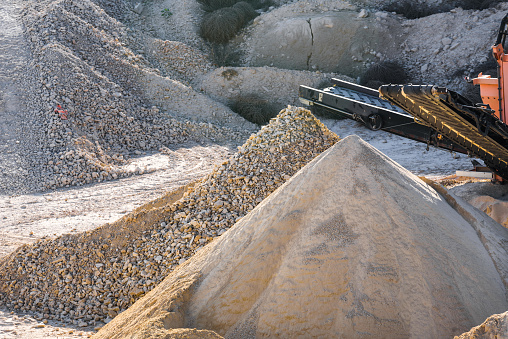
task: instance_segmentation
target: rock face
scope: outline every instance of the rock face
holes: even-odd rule
[[[0,304],[16,310],[39,312],[39,317],[70,322],[84,321],[90,325],[114,317],[158,284],[167,274],[194,254],[199,249],[223,233],[312,159],[338,141],[338,137],[332,133],[306,110],[299,108],[289,108],[284,110],[266,126],[248,140],[231,159],[215,169],[211,174],[185,191],[145,206],[115,223],[101,227],[93,231],[75,235],[66,235],[19,248],[16,252],[0,261]]]
[[[156,319],[166,319],[164,329],[183,327],[211,330],[227,338],[275,337],[355,337],[368,336],[386,338],[428,337],[443,338],[458,334],[481,322],[489,315],[507,309],[506,289],[494,262],[508,259],[507,252],[499,244],[491,243],[490,253],[486,250],[473,227],[432,188],[356,136],[344,139],[312,161],[216,241],[204,248],[165,279],[161,284],[102,329],[95,338],[121,338],[127,335],[143,335]],[[508,231],[497,225],[500,238],[508,239]],[[497,250],[495,260],[488,254]]]
[[[386,16],[381,19],[374,16],[364,17],[349,4],[339,1],[331,3],[322,0],[319,6],[308,8],[303,1],[299,1],[276,9],[257,18],[254,23],[245,33],[245,41],[242,46],[249,66],[261,66],[268,65],[281,68],[304,70],[319,70],[325,72],[335,72],[356,78],[365,67],[365,62],[379,60],[377,54],[389,58],[397,53],[399,47],[394,43],[401,40],[396,35],[402,31],[399,20]]]
[[[473,328],[468,332],[464,333],[459,336],[454,337],[454,339],[483,339],[508,338],[508,312],[493,315],[486,319],[485,322],[480,325]]]
[[[470,87],[463,79],[463,75],[468,75],[476,77],[486,62],[493,60],[491,47],[495,42],[500,24],[508,9],[508,5],[505,1],[499,4],[498,10],[490,9],[480,11],[464,10],[458,8],[450,12],[437,14],[413,20],[407,20],[403,23],[405,40],[400,42],[402,49],[399,59],[410,69],[414,81],[448,87],[469,96],[465,90]],[[437,25],[441,28],[439,34],[429,34]],[[495,68],[495,64],[489,68]],[[427,36],[423,40],[422,36]]]

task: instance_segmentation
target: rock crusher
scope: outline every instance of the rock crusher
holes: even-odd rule
[[[483,160],[486,166],[500,178],[508,180],[508,56],[504,52],[505,41],[508,34],[508,14],[502,20],[496,42],[492,49],[498,65],[498,77],[494,78],[480,73],[472,82],[479,86],[483,103],[476,104],[459,94],[443,87],[428,85],[384,85],[379,88],[379,92],[368,88],[336,79],[332,79],[333,87],[319,90],[300,85],[300,100],[304,103],[312,106],[314,110],[324,108],[341,116],[362,122],[368,127],[375,130],[382,130],[449,150],[475,156]]]

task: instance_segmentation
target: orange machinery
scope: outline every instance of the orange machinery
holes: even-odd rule
[[[432,85],[384,85],[379,88],[381,97],[400,107],[413,116],[417,122],[429,127],[465,149],[469,155],[478,157],[497,175],[508,181],[508,93],[504,94],[508,89],[508,54],[504,53],[505,40],[508,33],[508,14],[502,20],[496,42],[492,48],[494,57],[498,65],[498,78],[493,78],[488,75],[479,74],[478,78],[472,79],[474,84],[479,85],[483,103],[476,104],[459,94],[446,88]]]
[[[504,45],[508,29],[507,28],[508,15],[502,19],[497,40],[493,47],[493,55],[497,62],[498,66],[498,78],[493,78],[489,75],[484,75],[480,73],[477,78],[473,79],[473,84],[480,85],[480,93],[484,104],[488,105],[491,109],[495,111],[495,115],[506,124],[508,121],[508,101],[504,92],[505,89],[508,89],[508,55],[504,53]]]

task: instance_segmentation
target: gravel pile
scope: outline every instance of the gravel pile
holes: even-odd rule
[[[29,68],[32,90],[27,93],[28,108],[31,121],[37,134],[31,147],[38,164],[38,185],[40,190],[107,180],[137,173],[129,173],[122,167],[130,156],[138,155],[145,151],[156,151],[162,147],[187,141],[209,141],[238,144],[256,130],[255,126],[246,122],[223,105],[215,102],[181,83],[161,76],[142,55],[134,52],[124,43],[133,32],[90,0],[47,0],[27,3],[23,16],[26,37],[30,44],[32,59]],[[164,49],[160,51],[168,54],[175,53],[174,59],[190,56],[180,45],[178,49]],[[66,114],[54,113],[59,104]],[[181,72],[186,73],[182,63]],[[112,13],[114,6],[107,10]]]
[[[31,245],[23,246],[0,263],[0,304],[16,310],[37,312],[40,318],[60,320],[82,326],[86,326],[108,320],[127,308],[136,300],[154,287],[171,271],[205,245],[223,233],[312,159],[340,139],[304,109],[289,107],[249,139],[230,160],[224,163],[192,188],[185,192],[180,200],[153,211],[143,211],[127,217],[112,225],[106,225],[95,230],[77,235],[67,235],[51,240],[43,240]]]
[[[213,68],[211,64],[202,52],[181,42],[156,39],[152,39],[147,45],[147,57],[158,69],[162,75],[187,83],[191,83],[196,77],[201,76],[213,70]]]

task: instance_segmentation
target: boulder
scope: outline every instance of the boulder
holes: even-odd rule
[[[371,15],[366,11],[361,12],[347,8],[318,12],[311,10],[302,13],[302,9],[292,4],[280,8],[258,17],[244,35],[245,42],[241,45],[249,66],[272,66],[280,68],[303,70],[319,70],[325,72],[335,72],[355,77],[366,68],[370,62],[377,61],[381,58],[394,58],[398,53],[400,48],[397,42],[401,39],[396,35],[401,33],[400,19],[386,13],[382,17]]]

